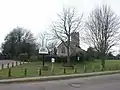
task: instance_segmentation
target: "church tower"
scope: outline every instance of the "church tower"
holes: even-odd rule
[[[79,45],[79,32],[73,32],[71,35],[71,42],[73,45],[78,47]]]

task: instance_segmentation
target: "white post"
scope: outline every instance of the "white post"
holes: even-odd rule
[[[51,73],[53,71],[54,67],[55,58],[51,58],[52,65],[51,69]]]

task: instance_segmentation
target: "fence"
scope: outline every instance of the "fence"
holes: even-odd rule
[[[80,73],[79,68],[75,67],[73,69],[71,68],[64,68],[66,67],[61,68],[61,69],[60,73],[57,72],[56,74],[55,68],[51,68],[53,69],[47,71],[46,69],[46,71],[39,67],[37,68],[39,69],[34,69],[34,72],[31,72],[30,69],[24,68],[20,71],[20,74],[22,75],[18,75],[18,77],[22,77],[33,76],[40,76],[49,75],[53,75],[68,74],[73,74],[84,73],[95,72],[102,71],[115,70],[119,70],[120,68],[117,64],[114,68],[112,68],[108,67],[104,69],[102,69],[100,65],[99,70],[95,70],[97,69],[93,66],[92,65],[91,69],[87,68],[85,64],[83,67],[83,72],[81,72]],[[15,72],[11,70],[13,69],[9,67],[8,71],[7,72],[7,77],[13,77],[16,75],[12,74]],[[19,69],[18,72],[19,74]]]

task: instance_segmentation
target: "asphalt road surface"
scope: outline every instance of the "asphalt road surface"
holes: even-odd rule
[[[65,80],[54,81],[42,82],[24,83],[18,83],[4,84],[0,84],[0,90],[120,90],[120,74],[114,74],[114,75],[98,76],[94,77],[82,78],[73,79]]]

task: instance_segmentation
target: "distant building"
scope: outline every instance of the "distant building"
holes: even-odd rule
[[[71,44],[70,49],[70,55],[73,55],[79,52],[83,51],[85,51],[81,49],[79,45],[80,40],[79,39],[79,32],[75,32],[71,34],[71,37],[70,46]],[[67,50],[66,46],[62,43],[60,43],[57,48],[57,55],[60,56],[67,56]],[[65,43],[66,43],[66,42],[65,41]]]

